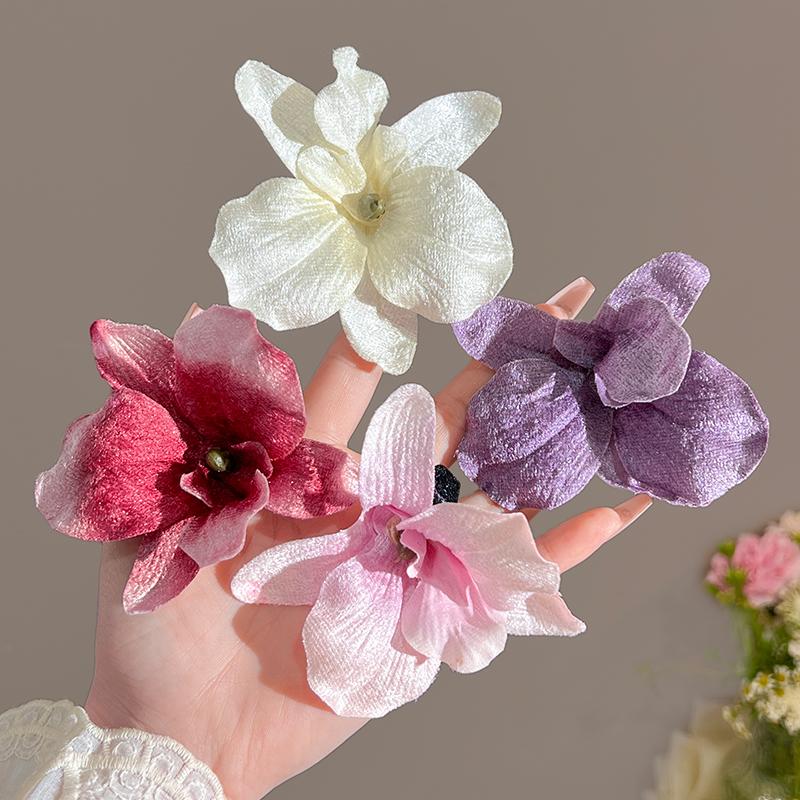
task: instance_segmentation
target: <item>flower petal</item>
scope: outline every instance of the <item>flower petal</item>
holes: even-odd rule
[[[131,614],[150,612],[168,602],[182,592],[194,578],[199,570],[198,565],[180,549],[178,544],[184,523],[179,523],[166,530],[147,534],[141,539],[136,559],[123,593],[123,605],[126,613]]]
[[[482,306],[469,318],[452,326],[458,341],[468,354],[496,370],[508,362],[545,355],[567,367],[567,362],[560,358],[554,346],[554,339],[557,329],[557,319],[544,311],[521,301],[500,296]]]
[[[553,508],[565,502],[580,491],[596,471],[610,438],[612,412],[600,403],[590,382],[585,382],[583,373],[560,369],[546,359],[523,359],[503,366],[491,381],[474,395],[468,407],[466,435],[459,446],[458,459],[465,474],[496,502],[510,509],[533,507],[543,509]]]
[[[586,625],[571,613],[560,595],[549,595],[536,592],[530,594],[520,593],[514,597],[512,606],[506,613],[506,625],[508,633],[512,635],[525,635],[574,636],[586,631]]]
[[[230,201],[220,211],[213,240],[209,252],[226,280],[230,304],[250,309],[257,317],[278,331],[311,325],[326,319],[337,311],[357,287],[363,273],[366,259],[366,246],[359,241],[350,223],[338,213],[332,203],[311,190],[300,180],[278,178],[269,180],[257,187],[246,197]]]
[[[586,369],[590,369],[605,356],[614,341],[612,333],[594,322],[587,322],[575,320],[556,320],[553,344],[560,354],[570,362]]]
[[[180,489],[179,482],[186,444],[168,411],[144,395],[125,388],[114,391],[101,409],[74,422],[66,432],[60,457],[55,466],[38,477],[35,492],[37,506],[53,528],[74,537],[98,541],[109,541],[137,536],[166,528],[202,509],[203,505]]]
[[[417,338],[417,315],[392,304],[379,294],[366,270],[354,295],[350,296],[339,311],[342,327],[354,350],[364,359],[378,364],[386,372],[393,375],[403,374],[411,366],[416,348]]]
[[[400,569],[390,570],[396,549],[386,536],[375,540],[375,550],[361,558],[352,558],[334,569],[324,582],[303,629],[303,638],[307,659],[310,688],[339,715],[351,717],[380,717],[402,704],[418,698],[434,681],[440,662],[417,653],[405,642],[400,631],[400,618],[404,595],[404,584]],[[379,568],[384,560],[388,571]]]
[[[239,553],[244,546],[248,524],[251,518],[264,507],[269,497],[269,487],[267,479],[259,472],[255,472],[252,481],[250,494],[243,498],[189,519],[184,527],[180,542],[181,549],[202,567],[212,565],[231,558]]]
[[[600,398],[606,406],[617,408],[633,403],[646,403],[673,394],[680,387],[685,375],[691,353],[691,340],[685,330],[678,324],[665,304],[656,298],[642,297],[623,306],[615,313],[612,332],[614,343],[594,368],[597,390]]]
[[[498,124],[501,112],[501,104],[499,99],[485,92],[472,91],[454,93],[434,98],[422,104],[392,125],[392,129],[404,133],[408,144],[406,156],[400,167],[401,172],[421,166],[439,166],[457,169],[482,143]]]
[[[266,507],[274,513],[291,518],[304,519],[329,515],[350,507],[357,501],[358,465],[346,452],[331,445],[303,438],[295,449],[286,457],[273,463],[274,471],[269,480],[270,495]]]
[[[650,297],[660,300],[668,307],[679,324],[683,323],[709,280],[710,274],[706,266],[686,254],[678,252],[668,252],[646,263],[624,279],[606,300],[597,316],[600,321],[606,308],[617,309],[634,300],[644,297]]]
[[[312,187],[322,191],[334,202],[341,202],[343,196],[360,192],[364,189],[367,177],[363,167],[357,156],[347,153],[340,154],[323,147],[314,146],[303,150],[299,155],[297,161],[297,175]]]
[[[407,384],[397,389],[375,412],[365,434],[360,467],[359,494],[364,510],[385,504],[412,516],[432,505],[434,489],[434,471],[433,454],[435,438],[435,407],[432,397],[422,386]]]
[[[107,320],[98,320],[91,327],[91,338],[94,355],[101,375],[114,388],[125,388],[140,392],[172,412],[174,404],[174,388],[175,370],[172,340],[159,331],[143,325],[118,324]]]
[[[396,176],[389,185],[386,200],[386,211],[370,243],[367,263],[373,282],[380,293],[392,303],[422,315],[433,321],[450,323],[468,318],[480,306],[494,298],[508,278],[512,267],[512,245],[506,222],[501,213],[471,178],[452,169],[440,167],[421,167]]]
[[[236,90],[243,107],[257,123],[277,154],[294,175],[297,156],[303,146],[323,144],[324,138],[314,117],[315,95],[311,90],[261,63],[249,60],[237,72],[235,82]]]
[[[403,606],[401,619],[403,636],[413,648],[430,658],[441,660],[458,672],[469,673],[485,668],[504,648],[507,636],[502,614],[487,607],[466,568],[448,548],[430,541],[417,584],[409,592]]]
[[[177,331],[174,340],[177,402],[186,418],[208,439],[218,437],[226,444],[254,440],[263,444],[272,460],[283,458],[297,446],[305,429],[306,422],[303,398],[295,366],[290,357],[262,337],[251,312],[229,307],[214,306],[184,323]]]
[[[615,411],[612,442],[600,468],[600,476],[612,485],[649,494],[672,503],[693,506],[705,506],[743,480],[755,469],[766,451],[768,436],[768,422],[751,390],[743,380],[707,354],[693,351],[684,382],[676,393],[647,404],[635,404]]]
[[[272,547],[258,555],[239,570],[232,581],[231,589],[235,597],[243,602],[279,605],[311,605],[316,602],[321,586],[332,570],[351,557],[362,548],[367,530],[360,519],[347,530],[332,534],[289,541]]]
[[[336,81],[319,91],[314,108],[315,117],[321,131],[328,142],[349,152],[354,152],[364,136],[373,129],[388,100],[388,90],[384,81],[378,75],[357,66],[358,54],[353,47],[343,47],[333,51],[333,64],[338,73]]]

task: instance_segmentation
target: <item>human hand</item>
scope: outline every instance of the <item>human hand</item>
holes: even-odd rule
[[[263,550],[287,540],[330,533],[351,525],[361,510],[356,507],[329,517],[298,521],[262,512],[252,520],[245,549],[234,559],[203,570],[177,598],[151,614],[129,616],[122,610],[121,595],[139,545],[135,539],[103,544],[95,677],[85,709],[100,727],[134,727],[176,738],[216,772],[230,800],[255,800],[280,783],[317,762],[367,721],[336,716],[309,690],[301,634],[308,607],[243,606],[231,595],[230,581],[241,566]],[[307,437],[345,448],[372,398],[381,374],[378,367],[359,358],[341,334],[332,346],[306,391]],[[564,570],[581,561],[649,506],[649,497],[637,496],[615,509],[594,509],[565,522],[536,540],[541,554]],[[437,397],[436,461],[451,466],[464,429],[467,402],[494,373],[474,360]],[[586,281],[577,281],[540,307],[557,316],[574,317],[589,297],[593,287]],[[461,502],[493,506],[486,496],[477,492]]]

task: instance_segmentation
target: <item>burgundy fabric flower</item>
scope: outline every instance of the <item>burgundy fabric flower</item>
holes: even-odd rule
[[[77,420],[67,430],[59,463],[37,478],[36,505],[54,529],[84,540],[109,541],[142,536],[139,551],[122,599],[128,613],[151,611],[181,593],[201,568],[233,557],[243,548],[248,520],[263,508],[288,517],[307,518],[334,513],[356,502],[357,465],[342,450],[303,438],[306,422],[303,398],[295,366],[287,355],[261,337],[251,312],[216,305],[180,326],[173,341],[150,327],[98,321],[91,328],[92,344],[99,371],[113,389],[103,408]]]
[[[595,473],[614,486],[647,493],[675,504],[703,507],[746,478],[759,463],[767,448],[768,422],[751,390],[737,375],[705,353],[694,351],[682,325],[710,277],[706,267],[683,253],[667,253],[635,270],[611,293],[592,322],[559,320],[528,304],[500,297],[481,308],[467,321],[453,325],[458,340],[468,353],[498,371],[492,380],[471,398],[466,435],[459,448],[459,461],[466,474],[495,501],[508,508],[554,508],[576,495]]]

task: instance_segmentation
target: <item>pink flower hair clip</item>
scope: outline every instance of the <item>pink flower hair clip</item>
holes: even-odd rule
[[[405,385],[394,392],[375,414],[366,433],[361,461],[358,493],[363,512],[352,526],[336,533],[278,544],[259,555],[239,570],[232,583],[233,594],[243,602],[312,606],[303,629],[309,687],[340,716],[378,717],[407,702],[417,699],[432,683],[442,661],[458,672],[470,673],[483,668],[504,649],[507,635],[577,635],[586,626],[572,615],[559,594],[559,567],[540,557],[523,514],[503,514],[456,502],[457,488],[447,470],[434,468],[435,409],[432,397],[419,385]]]
[[[180,594],[201,568],[236,556],[244,546],[247,523],[261,509],[300,519],[331,514],[353,505],[357,465],[346,453],[332,446],[302,438],[307,424],[302,393],[293,360],[261,336],[251,312],[215,305],[185,322],[172,340],[151,327],[98,321],[91,328],[92,346],[99,371],[113,390],[102,409],[76,420],[66,432],[60,461],[36,480],[36,505],[54,529],[77,538],[104,542],[141,536],[138,554],[122,597],[127,613],[150,612]]]

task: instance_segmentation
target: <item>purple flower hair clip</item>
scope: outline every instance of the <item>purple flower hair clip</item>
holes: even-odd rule
[[[684,253],[667,253],[635,270],[611,293],[592,322],[559,320],[525,303],[500,296],[480,309],[469,319],[453,326],[459,342],[470,355],[498,371],[491,381],[473,396],[469,406],[466,433],[457,455],[464,472],[495,501],[510,509],[531,508],[553,509],[575,496],[596,472],[606,483],[682,505],[705,506],[748,477],[767,450],[768,422],[750,388],[737,375],[705,353],[694,350],[682,325],[710,277],[707,267]]]

